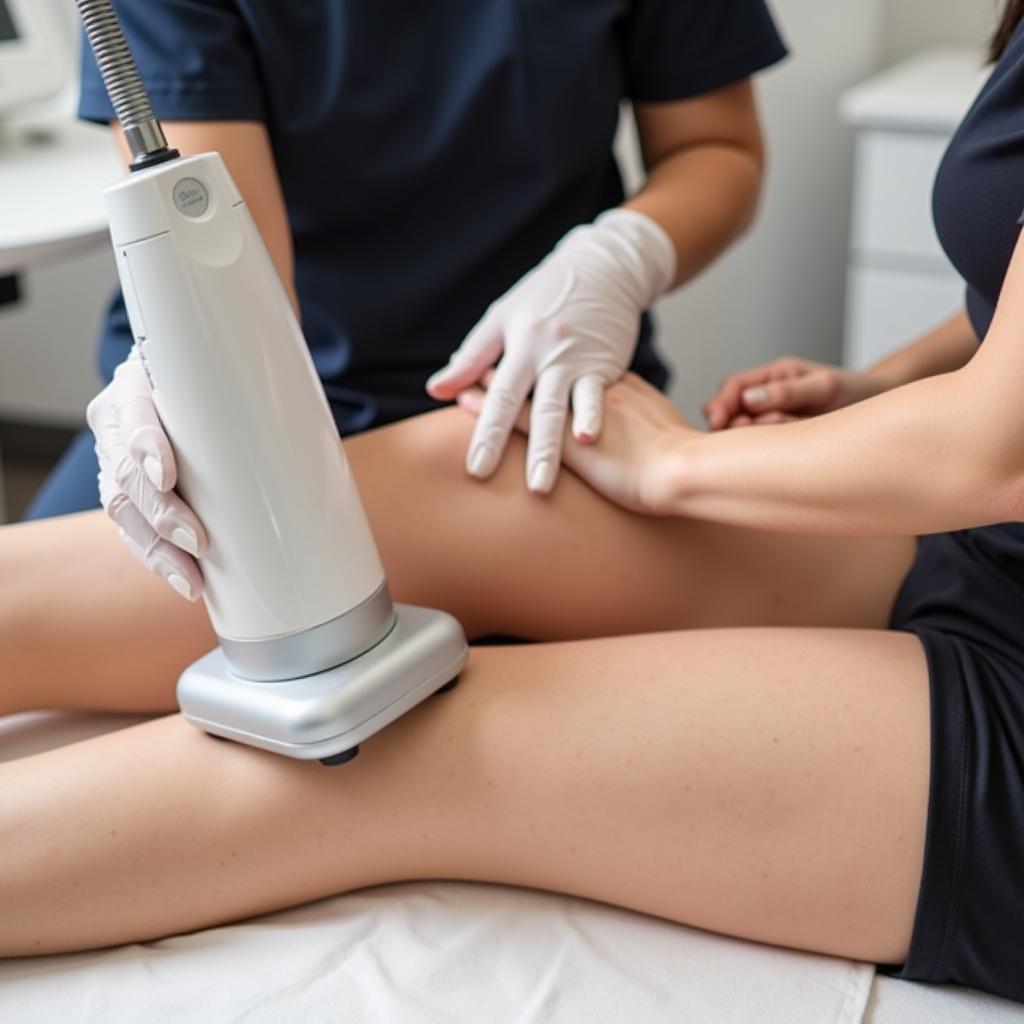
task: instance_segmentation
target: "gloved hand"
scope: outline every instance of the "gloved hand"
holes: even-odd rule
[[[101,503],[109,516],[119,525],[122,540],[139,561],[170,584],[181,595],[194,602],[202,595],[204,580],[196,558],[206,549],[207,537],[197,517],[174,491],[177,480],[177,470],[171,445],[160,423],[145,368],[135,348],[127,360],[115,369],[113,380],[87,407],[87,421],[96,438],[96,449],[100,466],[99,482]]]
[[[501,361],[489,387],[467,454],[468,473],[484,480],[497,469],[520,411],[533,389],[527,460],[527,485],[533,492],[550,493],[557,478],[571,394],[574,437],[585,444],[597,441],[601,431],[605,389],[621,378],[631,363],[637,341],[641,314],[674,282],[677,258],[673,243],[664,230],[645,214],[619,208],[601,215],[594,224],[573,229],[539,266],[494,304],[441,371],[427,382],[431,396],[446,401],[475,386],[501,355]]]

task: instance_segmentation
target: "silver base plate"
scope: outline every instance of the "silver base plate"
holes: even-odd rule
[[[278,682],[254,682],[233,676],[219,647],[188,668],[178,681],[177,694],[182,713],[188,720],[208,733],[302,760],[331,759],[354,748],[456,678],[466,662],[468,651],[463,629],[455,619],[443,612],[396,604],[397,625],[377,646],[350,662],[310,677]]]

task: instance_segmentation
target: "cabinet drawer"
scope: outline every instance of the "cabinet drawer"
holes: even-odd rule
[[[947,263],[934,230],[931,205],[932,191],[937,170],[949,141],[947,136],[931,134],[907,134],[874,131],[859,136],[857,147],[853,229],[853,248],[858,255],[881,254],[914,259],[941,266]]]
[[[932,274],[867,268],[853,268],[849,274],[844,361],[849,368],[862,369],[942,323],[964,307],[964,285],[953,273]]]

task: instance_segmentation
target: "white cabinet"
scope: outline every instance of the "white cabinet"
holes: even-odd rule
[[[857,129],[856,162],[843,358],[848,366],[862,368],[913,340],[963,307],[963,284],[943,253],[934,231],[931,208],[932,186],[946,146],[985,78],[981,55],[974,50],[933,50],[909,60],[844,94],[841,105],[843,118]]]
[[[68,427],[83,426],[85,406],[102,385],[97,368],[97,340],[102,319],[116,283],[116,269],[108,244],[94,251],[49,264],[37,265],[20,275],[21,301],[0,308],[0,419],[13,422]]]
[[[0,123],[0,275],[14,273],[20,278],[20,301],[0,306],[0,420],[76,427],[84,422],[85,405],[101,385],[95,368],[97,334],[103,313],[117,282],[108,236],[102,190],[125,173],[109,130],[74,122],[69,107],[71,96]]]

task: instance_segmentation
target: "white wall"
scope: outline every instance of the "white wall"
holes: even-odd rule
[[[676,369],[673,396],[694,416],[725,374],[788,353],[838,361],[841,346],[852,168],[852,136],[838,122],[836,111],[839,93],[879,69],[884,8],[882,0],[775,0],[774,5],[795,55],[785,65],[764,75],[761,86],[765,122],[771,149],[770,174],[759,223],[753,232],[698,281],[664,303],[660,310],[661,341]]]
[[[726,373],[789,353],[837,362],[842,340],[853,153],[852,132],[839,125],[835,107],[842,91],[887,65],[925,47],[942,44],[982,45],[1004,0],[772,0],[794,54],[787,64],[762,76],[760,85],[766,129],[771,149],[771,167],[761,215],[752,233],[698,281],[663,303],[659,311],[662,345],[676,369],[673,396],[691,416],[698,417],[700,407]]]
[[[1004,0],[887,0],[884,27],[883,56],[887,62],[900,58],[923,47],[940,44],[982,43],[993,28],[998,9],[1002,8]]]

